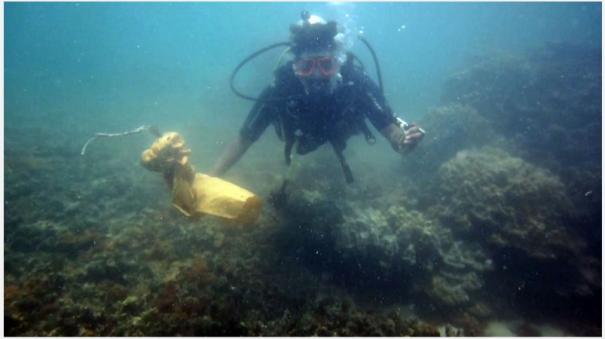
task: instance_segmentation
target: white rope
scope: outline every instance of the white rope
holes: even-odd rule
[[[101,133],[103,132],[95,133],[94,137],[89,138],[82,148],[81,153],[82,156],[85,155],[86,150],[89,144],[96,139],[100,137],[116,137],[125,136],[142,132],[145,130],[150,128],[150,126],[144,125],[141,126],[133,130],[119,133]]]

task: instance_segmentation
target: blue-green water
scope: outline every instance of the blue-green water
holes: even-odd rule
[[[4,15],[5,267],[5,317],[11,335],[179,335],[290,335],[406,335],[413,326],[376,319],[367,310],[393,311],[440,328],[451,324],[469,335],[497,335],[514,328],[515,334],[597,334],[601,327],[598,305],[587,301],[600,299],[601,65],[601,3],[330,3],[6,3]],[[359,137],[352,139],[346,153],[356,174],[356,186],[343,186],[339,166],[334,167],[332,155],[322,151],[302,158],[294,178],[320,213],[327,208],[315,200],[333,200],[345,219],[314,217],[301,223],[337,239],[327,244],[308,234],[282,232],[297,218],[314,214],[294,207],[283,213],[266,202],[259,226],[248,233],[225,231],[208,219],[192,222],[170,209],[169,195],[161,179],[138,165],[139,153],[152,142],[147,135],[97,140],[81,158],[79,149],[94,132],[124,132],[146,123],[181,133],[193,151],[192,161],[200,171],[208,172],[226,144],[235,138],[252,103],[239,98],[229,90],[229,78],[236,65],[249,54],[272,43],[289,40],[289,25],[297,21],[303,9],[344,25],[353,51],[361,58],[371,76],[376,79],[371,55],[355,35],[362,34],[376,50],[382,70],[386,98],[395,112],[408,121],[419,121],[428,133],[419,149],[402,160],[383,139],[371,148]],[[287,174],[282,147],[270,128],[226,177],[267,199]],[[254,97],[269,83],[281,50],[273,50],[252,61],[238,76],[237,86]],[[355,311],[333,311],[346,320],[316,324],[307,315],[327,318],[318,299],[333,287],[339,291],[333,305],[353,303]],[[288,281],[300,275],[307,286],[270,295],[271,281]],[[543,286],[571,266],[578,271],[559,285]],[[423,252],[414,228],[425,229],[431,248]],[[50,306],[46,313],[25,296],[33,292]],[[361,324],[367,321],[383,324],[366,332],[346,322]],[[318,260],[304,251],[317,248],[327,253]],[[356,229],[355,233],[325,224],[325,220]],[[420,258],[430,252],[434,262],[422,264]],[[164,304],[169,295],[179,295],[169,308]],[[509,245],[519,241],[517,229],[528,245]],[[208,298],[216,301],[213,307],[182,306],[208,304]],[[462,242],[460,253],[450,250],[458,240]],[[368,265],[356,271],[353,259]],[[394,295],[384,294],[384,284],[384,278]],[[112,278],[111,269],[119,270],[123,278]],[[270,310],[257,310],[257,304],[268,303]],[[268,275],[273,264],[286,266]],[[404,259],[414,250],[418,260]],[[384,252],[364,250],[380,245]],[[508,286],[495,293],[499,281]],[[553,299],[552,304],[531,301]],[[242,308],[235,315],[229,307]],[[174,326],[151,326],[152,322]]]
[[[305,9],[346,24],[352,33],[363,31],[378,53],[382,64],[388,97],[397,111],[417,118],[429,107],[437,103],[442,81],[468,60],[494,51],[518,51],[549,41],[568,41],[600,47],[601,37],[600,5],[594,3],[514,4],[432,4],[398,3],[369,4],[363,3],[216,3],[194,4],[187,3],[133,4],[24,4],[8,3],[5,15],[6,124],[13,124],[18,117],[51,117],[85,123],[91,120],[102,125],[114,126],[113,120],[132,125],[144,120],[170,121],[179,119],[212,123],[224,120],[239,122],[249,106],[230,94],[227,80],[230,72],[244,56],[270,43],[287,40],[289,25],[299,19],[299,12]],[[268,81],[273,62],[269,58],[247,74],[251,91],[259,91]],[[356,40],[353,48],[371,65],[366,49]]]

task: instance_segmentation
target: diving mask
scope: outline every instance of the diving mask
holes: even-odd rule
[[[340,65],[336,58],[332,56],[317,56],[319,57],[301,58],[293,63],[293,69],[296,75],[300,77],[310,77],[318,74],[324,77],[332,77],[339,71]]]

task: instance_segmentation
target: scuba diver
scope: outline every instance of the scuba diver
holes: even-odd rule
[[[408,124],[394,115],[383,94],[379,68],[373,50],[365,40],[361,38],[371,52],[377,67],[380,87],[371,80],[354,54],[344,50],[344,33],[335,21],[326,22],[322,17],[303,12],[299,21],[290,26],[290,42],[274,44],[255,53],[242,62],[235,70],[231,78],[231,86],[235,93],[244,98],[254,100],[255,104],[249,113],[237,138],[227,146],[211,171],[211,176],[221,176],[239,160],[270,124],[274,125],[278,136],[285,144],[285,162],[290,165],[292,149],[302,155],[315,150],[326,142],[331,144],[342,167],[347,183],[353,182],[353,175],[343,155],[347,139],[352,135],[362,133],[371,145],[376,141],[366,123],[366,118],[388,140],[395,151],[405,153],[413,149],[424,136],[424,131],[413,124]],[[242,65],[266,50],[284,45],[288,47],[293,56],[292,60],[277,68],[271,85],[264,89],[259,98],[252,98],[238,92],[233,85],[233,78]]]

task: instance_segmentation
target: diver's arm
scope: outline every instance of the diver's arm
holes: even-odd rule
[[[215,165],[209,174],[212,176],[221,176],[237,162],[249,148],[253,141],[241,135],[239,135],[234,141],[230,143],[220,156]]]
[[[209,174],[212,176],[221,176],[231,168],[244,154],[248,149],[261,135],[272,120],[275,107],[267,102],[273,94],[274,88],[270,85],[261,93],[260,97],[256,102],[250,111],[241,129],[237,139],[230,143],[220,156],[212,170]]]
[[[387,102],[380,88],[365,74],[357,72],[353,74],[357,78],[356,82],[362,91],[358,98],[358,103],[361,109],[365,110],[367,117],[375,128],[389,141],[393,149],[399,153],[406,153],[414,148],[424,135],[424,131],[414,124],[410,124],[404,128],[400,127],[398,120]]]

